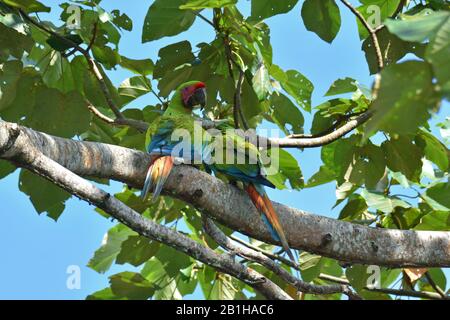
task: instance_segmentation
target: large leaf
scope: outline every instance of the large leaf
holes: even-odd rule
[[[422,167],[422,163],[421,159],[423,155],[422,150],[409,139],[405,136],[402,136],[383,142],[382,147],[386,157],[387,165],[393,172],[400,172],[406,176],[411,181],[419,182]]]
[[[105,236],[103,240],[102,245],[95,253],[89,262],[87,266],[100,273],[105,273],[110,267],[120,252],[122,247],[122,243],[127,240],[129,236],[133,236],[137,234],[127,227],[121,224],[118,224],[109,230]]]
[[[450,211],[433,211],[423,216],[420,222],[414,229],[417,230],[422,230],[445,231],[450,231]]]
[[[192,52],[191,44],[187,41],[183,41],[172,44],[160,49],[158,54],[159,58],[155,65],[154,72],[154,78],[161,78],[167,75],[168,72],[184,64],[193,62],[195,58]]]
[[[435,136],[428,132],[424,130],[420,130],[420,131],[416,138],[416,144],[423,148],[426,158],[433,162],[444,172],[448,169],[449,165],[449,161],[450,153],[446,146],[441,142]]]
[[[22,9],[23,10],[28,13],[37,12],[50,12],[51,8],[44,5],[38,1],[34,0],[4,0],[5,3],[11,6]]]
[[[367,191],[365,188],[361,193],[361,196],[366,200],[367,206],[385,213],[393,212],[396,207],[409,208],[410,206],[409,204],[399,199],[388,197],[383,194],[376,193]]]
[[[395,35],[389,32],[386,27],[377,32],[377,35],[383,60],[385,66],[395,63],[409,53],[412,53],[421,58],[422,58],[425,52],[426,44],[406,42]],[[378,62],[378,58],[374,49],[372,39],[369,37],[364,40],[362,45],[362,49],[365,53],[366,58],[369,68],[370,73],[374,74],[379,71]]]
[[[285,0],[281,1],[265,0],[251,0],[251,13],[250,20],[262,20],[278,14],[286,13],[293,9],[298,2],[298,0]]]
[[[119,94],[121,98],[121,105],[125,105],[136,99],[141,96],[151,91],[151,85],[149,80],[142,76],[137,76],[135,77],[129,78],[121,83],[118,89]]]
[[[432,64],[434,73],[440,85],[442,90],[448,99],[450,99],[450,13],[447,11],[447,18],[443,24],[437,29],[435,34],[432,38],[427,48],[425,56],[428,61]]]
[[[293,104],[289,98],[282,94],[273,94],[270,101],[271,107],[271,112],[270,116],[272,119],[285,134],[298,133],[302,133],[303,129],[304,119],[302,114],[298,108]]]
[[[436,201],[450,210],[450,182],[446,182],[448,183],[440,183],[430,188],[426,191],[426,195]]]
[[[180,10],[181,9],[200,10],[206,8],[219,8],[227,6],[236,4],[238,0],[188,0],[187,3],[180,6]]]
[[[121,55],[120,59],[120,63],[119,63],[122,67],[131,71],[138,74],[145,76],[152,74],[154,67],[153,61],[149,59],[131,59]]]
[[[87,109],[86,104],[81,95],[76,92],[72,92],[65,95],[55,89],[41,87],[36,91],[35,106],[27,124],[37,130],[43,131],[50,134],[63,137],[70,137],[85,132],[88,128],[91,117],[90,113]]]
[[[378,96],[372,105],[372,109],[375,113],[366,126],[366,132],[370,134],[378,130],[382,130],[391,133],[415,133],[418,127],[424,124],[430,116],[430,110],[436,105],[437,101],[433,87],[431,69],[429,65],[423,62],[413,61],[409,61],[396,65],[387,66],[381,73],[382,81]]]
[[[120,253],[117,256],[116,263],[119,264],[129,263],[134,266],[138,266],[145,262],[155,255],[155,253],[159,250],[160,244],[157,242],[152,241],[145,237],[141,236],[129,236],[128,239],[123,242],[122,241]]]
[[[253,88],[259,100],[262,101],[266,98],[268,94],[271,87],[269,79],[269,74],[267,69],[264,63],[260,63],[254,75],[252,80]]]
[[[315,33],[323,40],[330,43],[334,40],[340,28],[341,22],[339,9],[334,0],[323,0],[319,1],[313,0],[306,0],[302,7],[301,13],[306,29]]]
[[[155,290],[159,288],[143,277],[141,274],[132,272],[121,272],[110,277],[111,290],[114,295],[120,298],[126,298],[132,300],[146,300],[153,295]]]
[[[181,10],[180,7],[188,2],[185,0],[155,0],[150,7],[145,18],[143,27],[142,40],[143,43],[169,36],[176,35],[183,31],[187,30],[193,23],[195,19],[195,14],[189,10]]]
[[[362,14],[362,15],[366,20],[372,28],[379,27],[384,22],[386,18],[391,17],[396,10],[401,0],[361,0],[361,6],[356,9]],[[365,26],[355,17],[358,25],[358,30],[361,41],[369,36],[368,32]]]
[[[356,80],[355,80],[351,78],[347,77],[345,78],[339,79],[334,82],[333,83],[328,90],[325,95],[326,96],[330,96],[342,94],[356,91],[358,89]]]
[[[19,185],[19,189],[30,197],[30,200],[38,213],[47,212],[49,217],[55,220],[57,220],[63,211],[65,207],[64,203],[71,195],[53,183],[27,170],[22,170],[20,176]]]
[[[274,72],[271,68],[271,73],[274,78],[279,81],[284,90],[295,99],[295,100],[301,107],[307,111],[311,111],[311,100],[312,92],[314,88],[313,84],[303,75],[299,72],[295,70],[289,70],[285,72],[278,68]]]
[[[385,22],[385,24],[389,30],[403,40],[415,42],[421,42],[433,36],[437,29],[441,27],[450,17],[450,12],[436,12],[427,14],[423,13],[412,16],[404,16],[408,18],[404,20],[394,20],[390,19]]]

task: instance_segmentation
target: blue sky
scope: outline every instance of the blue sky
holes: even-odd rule
[[[105,233],[113,224],[96,213],[93,207],[75,198],[70,199],[66,204],[66,209],[57,223],[43,215],[39,217],[27,197],[18,190],[18,169],[15,173],[0,181],[0,216],[2,224],[0,235],[1,260],[0,267],[0,299],[16,298],[35,299],[83,299],[89,294],[108,285],[107,276],[125,268],[115,267],[105,275],[100,275],[85,266],[93,253],[99,246]],[[310,79],[315,86],[313,97],[313,106],[317,105],[325,100],[323,96],[333,81],[343,77],[352,77],[368,87],[372,82],[358,36],[355,18],[346,9],[341,7],[342,26],[337,37],[331,45],[324,42],[314,34],[306,30],[300,18],[301,2],[288,14],[273,17],[266,21],[271,28],[271,36],[274,55],[274,62],[284,69],[296,69]],[[134,58],[150,58],[156,61],[158,50],[165,45],[183,40],[189,40],[193,46],[200,42],[210,42],[215,36],[210,26],[198,19],[190,30],[175,37],[166,38],[141,45],[141,28],[150,1],[121,1],[103,0],[102,5],[107,10],[118,9],[130,16],[134,23],[134,31],[123,33],[120,48],[121,54]],[[335,202],[335,188],[332,183],[322,186],[297,192],[271,190],[268,195],[274,200],[298,208],[320,214],[336,217],[339,209],[330,210]],[[320,167],[320,149],[292,152],[299,161],[306,180]],[[68,290],[66,286],[67,275],[66,270],[71,264],[81,267],[81,290]],[[116,85],[132,75],[128,72],[121,70],[109,73],[112,80]],[[134,106],[144,106],[155,102],[153,97],[148,95],[135,102]],[[55,22],[59,15],[58,1],[43,1],[53,6],[56,11],[49,17]],[[107,188],[111,192],[118,192],[122,189],[122,184],[114,183]],[[240,1],[243,12],[249,15],[250,1]],[[305,116],[306,132],[311,122],[311,117]]]

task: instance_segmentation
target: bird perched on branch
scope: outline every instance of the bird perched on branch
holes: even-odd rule
[[[201,159],[203,146],[204,145],[202,140],[197,144],[189,138],[195,136],[195,130],[203,140],[204,131],[199,123],[195,121],[192,115],[194,109],[198,107],[204,107],[206,104],[206,93],[205,84],[199,81],[191,81],[183,84],[178,87],[163,115],[158,119],[150,124],[147,134],[148,145],[146,150],[151,156],[151,163],[146,175],[144,186],[141,193],[141,198],[145,199],[151,190],[153,193],[152,200],[154,201],[159,195],[165,182],[167,179],[176,159],[177,158],[193,160],[196,159]],[[180,139],[187,136],[187,145],[180,146]]]
[[[221,123],[218,128],[222,134],[214,135],[213,142],[206,150],[211,150],[211,155],[206,155],[202,158],[206,159],[210,156],[215,160],[212,163],[204,165],[216,174],[221,174],[234,181],[239,181],[243,183],[244,189],[259,212],[274,239],[281,242],[283,248],[293,262],[297,263],[288,244],[284,231],[277,214],[273,207],[272,203],[265,191],[264,186],[275,188],[274,184],[268,180],[266,173],[262,164],[260,151],[256,146],[248,141],[241,135],[228,123]]]

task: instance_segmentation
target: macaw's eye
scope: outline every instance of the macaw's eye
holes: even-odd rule
[[[206,89],[204,88],[197,88],[193,93],[188,99],[187,103],[188,107],[193,108],[197,106],[200,106],[202,110],[206,105],[207,99]]]

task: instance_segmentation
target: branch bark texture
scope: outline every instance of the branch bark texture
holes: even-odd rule
[[[380,265],[394,267],[450,267],[450,232],[377,229],[312,214],[301,210],[274,203],[275,209],[278,213],[291,247],[304,250],[346,262]],[[6,122],[0,122],[0,158],[12,160],[19,166],[25,165],[17,156],[21,151],[32,147],[69,170],[81,176],[113,179],[138,188],[142,187],[147,167],[150,159],[146,153],[117,146],[91,142],[83,142],[55,137]],[[181,165],[174,168],[166,184],[165,193],[184,200],[197,208],[202,212],[220,223],[251,237],[270,243],[274,243],[269,233],[250,200],[242,191],[190,166]],[[20,133],[14,138],[14,132]]]

